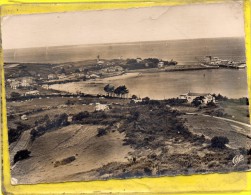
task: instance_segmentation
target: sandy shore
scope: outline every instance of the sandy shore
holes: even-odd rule
[[[131,73],[124,73],[124,74],[111,77],[104,78],[102,79],[98,79],[94,80],[94,82],[99,82],[99,81],[104,83],[112,81],[121,79],[125,79],[139,76],[142,74],[137,72],[133,72]],[[92,82],[87,82],[89,83],[93,83],[93,80]]]
[[[88,94],[96,95],[97,94],[104,94],[105,96],[105,93],[103,89],[105,84],[107,84],[113,81],[126,79],[136,77],[141,75],[141,73],[135,73],[137,72],[133,73],[126,73],[121,75],[110,77],[99,79],[92,79],[87,81],[77,82],[73,82],[62,84],[56,84],[50,85],[50,89],[73,93],[77,93],[79,91]]]

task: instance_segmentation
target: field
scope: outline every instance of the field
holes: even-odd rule
[[[189,174],[211,172],[225,172],[249,169],[250,163],[250,157],[247,152],[251,145],[251,140],[247,137],[248,129],[243,126],[201,115],[188,115],[184,112],[185,108],[200,114],[196,108],[187,105],[171,107],[163,101],[154,101],[138,103],[130,103],[127,99],[115,98],[108,98],[102,99],[94,97],[90,98],[74,98],[41,99],[33,99],[34,102],[18,102],[12,103],[11,108],[33,110],[32,104],[41,108],[45,105],[52,108],[36,113],[30,113],[27,120],[21,122],[31,127],[23,132],[30,132],[26,148],[31,152],[30,157],[12,164],[12,177],[16,178],[20,184],[35,183],[92,180],[100,180],[112,178],[124,178],[150,176],[171,175]],[[60,125],[33,135],[30,133],[34,128],[38,130],[35,121],[40,120],[48,114],[47,122],[40,122],[40,127],[64,113],[72,116],[72,120],[66,124]],[[220,149],[212,147],[211,142],[212,137],[225,135],[229,140],[228,146]],[[10,147],[11,157],[20,145],[24,138],[22,135],[18,140],[13,142]],[[245,161],[235,166],[232,162],[233,157],[241,154],[245,156]],[[108,110],[100,111],[95,111],[96,106],[101,103],[110,105]],[[14,124],[19,120],[9,120]],[[241,126],[244,131],[239,131]]]

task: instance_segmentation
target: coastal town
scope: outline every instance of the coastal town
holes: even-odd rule
[[[114,85],[113,81],[120,77],[141,77],[144,73],[161,72],[205,70],[215,69],[217,67],[206,67],[202,65],[184,66],[173,60],[166,61],[156,58],[116,59],[106,60],[97,55],[97,59],[71,63],[53,64],[5,63],[5,78],[10,156],[11,170],[12,176],[17,183],[59,182],[64,180],[77,181],[116,178],[122,178],[215,172],[225,172],[245,170],[250,169],[251,157],[251,140],[247,97],[232,99],[220,94],[204,93],[197,91],[183,91],[176,97],[158,100],[147,97],[141,97],[130,93],[130,88],[122,83],[118,86]],[[82,83],[91,87],[101,86],[102,90],[98,93],[89,93],[84,90],[73,92],[66,88],[61,90],[55,89],[54,84]],[[242,156],[244,160],[240,162],[236,162],[232,159]]]

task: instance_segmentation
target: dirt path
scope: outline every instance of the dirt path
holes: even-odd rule
[[[14,143],[13,144],[11,148],[10,146],[10,164],[13,165],[14,161],[14,157],[17,152],[21,150],[27,149],[29,146],[31,141],[30,140],[30,135],[31,129],[29,130],[27,130],[23,132],[18,140]]]
[[[215,118],[221,120],[227,121],[233,123],[243,126],[250,128],[251,128],[251,125],[249,124],[234,120],[221,117],[218,117],[204,114],[192,113],[185,113],[188,115],[198,115],[208,117]],[[251,133],[250,130],[248,131],[245,132],[249,134]]]

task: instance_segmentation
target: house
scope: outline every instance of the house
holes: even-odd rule
[[[95,74],[91,74],[90,77],[92,79],[100,78],[100,76]]]
[[[47,84],[43,84],[41,87],[45,89],[49,89],[49,85]]]
[[[34,95],[39,95],[39,91],[37,90],[32,90],[34,91],[29,91],[24,94],[26,96],[34,96],[32,95],[36,96]]]
[[[157,68],[163,68],[164,66],[164,62],[162,61],[160,61],[157,66],[159,67]]]
[[[63,73],[56,76],[60,79],[62,79],[66,78],[66,75]]]
[[[78,78],[82,78],[86,76],[85,75],[84,73],[78,73],[77,76]]]
[[[97,64],[100,65],[104,64],[104,61],[99,60],[98,62],[97,60]]]
[[[137,63],[139,63],[143,60],[141,58],[136,58]]]
[[[49,80],[56,79],[57,78],[56,74],[49,74],[48,77]]]
[[[11,89],[16,89],[20,87],[21,85],[22,84],[18,81],[15,81],[15,80],[11,82],[10,85]]]
[[[203,103],[215,102],[215,98],[212,94],[208,93],[196,93],[188,92],[190,93],[183,94],[179,96],[179,99],[183,99],[188,101],[190,104],[195,98],[199,97],[203,97]]]
[[[98,104],[96,103],[95,109],[96,111],[100,111],[109,110],[109,106],[105,104]]]
[[[110,73],[115,72],[120,72],[124,70],[123,67],[119,66],[110,66],[110,67],[102,69],[102,71]]]
[[[32,85],[33,83],[34,85],[34,79],[31,77],[23,77],[21,81],[21,84],[19,84],[23,87],[28,87]]]
[[[28,120],[27,115],[22,115],[21,118],[21,120]]]
[[[142,99],[132,99],[131,101],[135,103],[143,102],[142,101]]]

